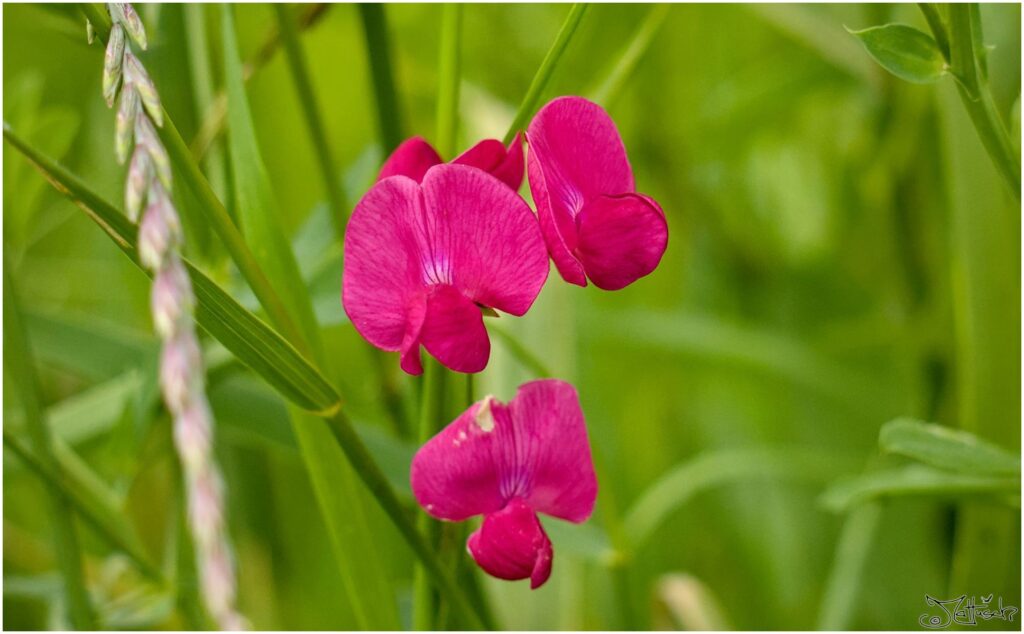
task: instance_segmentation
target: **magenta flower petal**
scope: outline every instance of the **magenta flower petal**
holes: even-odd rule
[[[530,123],[527,133],[528,148],[527,171],[545,242],[558,270],[566,281],[585,287],[587,278],[606,291],[620,288],[651,272],[658,263],[667,243],[667,226],[660,208],[652,199],[636,195],[633,176],[622,140],[612,120],[600,106],[580,97],[560,97],[546,104]],[[614,212],[604,203],[595,202],[604,197],[620,197],[631,195],[650,204],[630,204],[618,207]],[[589,213],[584,239],[583,211],[588,208],[601,208]],[[610,239],[624,228],[629,230],[615,240]],[[595,253],[604,246],[614,249],[604,253]]]
[[[424,445],[414,457],[411,470],[411,486],[418,503],[434,517],[458,522],[474,515],[486,515],[482,528],[470,537],[469,548],[477,562],[492,575],[508,579],[531,577],[535,588],[550,575],[551,546],[533,513],[539,512],[577,523],[585,521],[592,513],[598,489],[584,422],[575,389],[566,382],[549,379],[524,384],[507,406],[490,397],[476,403]]]
[[[461,289],[471,301],[517,316],[525,314],[535,300],[547,278],[548,270],[547,254],[536,218],[522,198],[495,178],[480,170],[460,165],[443,165],[430,170],[423,181],[424,202],[428,210],[436,210],[437,222],[433,229],[435,246],[433,257],[446,281]]]
[[[408,139],[399,145],[388,158],[383,165],[378,176],[378,181],[390,176],[401,175],[420,182],[428,169],[444,162],[433,147],[422,138],[417,136]]]
[[[373,345],[388,351],[399,350],[405,338],[415,300],[424,293],[421,265],[422,244],[414,229],[424,214],[419,186],[411,179],[396,175],[377,183],[356,205],[346,231],[344,241],[344,267],[342,297],[344,308],[357,331]],[[415,336],[418,340],[418,325]]]
[[[514,190],[518,191],[522,183],[524,171],[524,161],[521,132],[515,138],[507,148],[499,141],[494,139],[488,139],[481,141],[453,160],[452,164],[463,164],[476,167],[490,173]]]
[[[587,203],[578,215],[578,241],[577,254],[589,277],[596,286],[605,290],[617,290],[650,273],[656,268],[667,246],[668,233],[666,219],[659,205],[651,198],[636,194],[626,194],[618,196],[600,196]]]
[[[515,315],[524,315],[538,295],[548,274],[547,254],[536,218],[521,197],[491,175],[469,166],[440,164],[426,171],[421,185],[406,176],[391,176],[375,184],[357,205],[346,229],[342,302],[356,330],[372,344],[387,351],[401,351],[401,367],[410,374],[422,373],[418,347],[422,344],[446,366],[461,372],[478,372],[486,366],[490,347],[479,308],[490,307]]]
[[[476,515],[492,513],[504,508],[508,500],[503,493],[502,464],[496,459],[501,453],[507,436],[496,433],[496,429],[508,430],[511,426],[507,408],[492,403],[481,413],[482,403],[474,404],[419,449],[412,462],[410,477],[413,493],[418,503],[433,517],[451,521],[461,521]],[[499,421],[493,428],[481,422]]]
[[[478,306],[451,285],[437,285],[432,288],[427,300],[427,308],[422,328],[421,339],[423,346],[446,367],[459,372],[474,373],[482,371],[487,363],[490,350],[489,338],[483,323],[483,316]]]
[[[487,515],[479,529],[470,535],[467,544],[469,552],[480,566],[491,575],[505,580],[531,579],[531,588],[535,589],[547,581],[551,573],[553,554],[551,543],[533,510],[525,502],[516,498],[500,511]]]

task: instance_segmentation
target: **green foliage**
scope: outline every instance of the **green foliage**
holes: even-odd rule
[[[946,74],[946,62],[939,47],[931,36],[915,28],[901,24],[888,24],[849,32],[860,40],[868,52],[881,66],[894,75],[904,80],[916,83],[933,83]]]
[[[493,353],[473,392],[508,399],[521,382],[546,375],[571,380],[580,392],[601,485],[598,507],[585,525],[544,519],[556,553],[552,580],[539,590],[481,576],[459,541],[476,526],[446,526],[426,554],[445,565],[436,589],[453,580],[504,629],[635,629],[684,625],[707,612],[740,629],[915,629],[930,596],[993,593],[1019,607],[1020,302],[1019,187],[1019,5],[591,5],[460,5],[460,14],[436,5],[290,7],[294,33],[279,35],[278,10],[262,5],[234,9],[233,43],[218,6],[139,5],[150,46],[141,56],[166,108],[162,137],[174,167],[175,201],[184,216],[193,281],[240,582],[239,607],[257,629],[410,628],[417,539],[396,529],[415,515],[408,479],[422,379],[403,375],[393,354],[376,355],[350,324],[338,299],[343,260],[333,182],[350,205],[369,188],[389,146],[414,133],[459,152],[482,138],[501,138],[553,95],[576,94],[599,97],[623,135],[638,186],[665,207],[670,246],[656,273],[615,294],[564,284],[555,270],[527,316],[487,318]],[[105,627],[186,629],[200,625],[171,432],[156,383],[158,347],[149,316],[149,281],[132,262],[136,229],[118,211],[125,170],[113,160],[114,121],[101,96],[102,46],[87,46],[81,13],[71,6],[4,5],[4,252],[22,303],[42,410],[52,432],[57,469],[39,470],[28,442],[24,403],[5,364],[4,625],[14,630],[67,626],[62,582],[42,482],[60,482],[72,502],[90,598]],[[873,37],[916,77],[951,76],[919,87],[878,69],[866,40]],[[474,626],[435,591],[436,622],[452,629]],[[388,513],[348,467],[348,455],[363,456]],[[463,407],[465,382],[448,380],[449,406]],[[105,36],[102,5],[91,5],[97,37]],[[888,25],[851,37],[842,25]],[[163,583],[144,574],[149,561]]]

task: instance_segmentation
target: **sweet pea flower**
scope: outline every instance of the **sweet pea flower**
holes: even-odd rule
[[[579,524],[588,519],[596,502],[597,484],[582,412],[572,384],[548,378],[521,385],[515,397],[506,406],[490,396],[475,404],[424,445],[413,458],[410,481],[415,498],[428,514],[441,520],[460,521],[483,514],[482,526],[468,537],[467,548],[480,567],[493,576],[506,580],[530,579],[533,590],[543,584],[552,573],[553,547],[537,516],[538,512]]]
[[[531,121],[526,134],[529,150],[527,160],[528,177],[546,244],[557,269],[566,281],[584,287],[588,278],[600,289],[617,290],[652,272],[659,263],[667,245],[667,225],[665,215],[656,201],[635,191],[634,179],[623,143],[613,121],[600,106],[580,97],[560,97],[546,104]]]
[[[517,192],[523,180],[524,162],[521,135],[517,135],[507,148],[497,139],[484,139],[451,161],[451,164],[460,164],[475,167],[491,174]],[[385,162],[380,171],[378,180],[395,175],[404,175],[420,183],[429,168],[445,162],[433,147],[421,137],[416,136],[408,139],[398,146]]]
[[[486,366],[491,345],[482,318],[482,310],[496,309],[519,317],[527,311],[538,295],[548,275],[547,255],[537,220],[521,196],[483,170],[461,165],[440,164],[425,170],[420,182],[403,175],[389,176],[377,182],[357,204],[345,231],[342,303],[356,330],[370,343],[384,350],[401,352],[401,366],[408,374],[421,374],[420,345],[450,369],[466,373],[480,372]]]

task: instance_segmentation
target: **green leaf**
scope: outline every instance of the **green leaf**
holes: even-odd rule
[[[873,472],[835,484],[822,495],[821,502],[827,508],[835,512],[843,512],[862,504],[879,498],[905,496],[924,496],[957,499],[979,497],[1019,507],[1020,478],[993,477],[955,473],[915,464],[900,468]]]
[[[843,457],[808,449],[727,449],[705,454],[678,465],[663,475],[647,489],[626,513],[624,521],[625,529],[633,548],[639,548],[674,511],[701,492],[731,482],[769,478],[810,481],[826,481],[852,467],[851,461]]]
[[[859,38],[872,58],[888,71],[899,78],[916,83],[930,83],[936,81],[947,73],[946,62],[939,47],[931,36],[910,26],[899,24],[889,24],[856,31],[847,29],[849,33]]]
[[[1019,476],[1021,464],[1019,456],[1010,453],[967,432],[911,419],[898,419],[885,424],[880,431],[879,442],[882,450],[905,456],[932,466],[950,470],[981,475],[1010,476]]]
[[[301,408],[326,414],[340,407],[340,398],[323,376],[304,359],[292,345],[242,306],[198,269],[186,262],[197,299],[196,319],[200,326],[283,395]],[[4,137],[38,167],[51,184],[85,211],[129,257],[137,265],[136,226],[74,176],[27,144],[5,122]]]
[[[331,441],[331,432],[323,422],[297,411],[291,411],[292,425],[323,516],[328,528],[339,572],[358,623],[365,629],[396,629],[399,625],[397,605],[387,572],[379,564],[380,539],[371,530],[369,502],[352,467],[337,444]],[[238,53],[232,8],[226,4],[222,8],[224,72],[228,102],[228,138],[229,162],[234,183],[238,217],[247,240],[274,287],[279,289],[315,358],[323,365],[325,358],[310,298],[288,241],[279,222],[277,207],[258,145],[244,86],[242,65]]]

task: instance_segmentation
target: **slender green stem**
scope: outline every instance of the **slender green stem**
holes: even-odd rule
[[[436,361],[428,358],[424,366],[424,381],[421,400],[418,440],[421,445],[430,439],[438,429],[444,414],[447,377],[447,371]],[[435,629],[435,620],[437,609],[427,571],[423,565],[417,565],[414,571],[413,600],[413,630],[424,631]],[[422,510],[416,520],[421,533],[430,536],[433,548],[437,546],[436,540],[438,536],[437,523]]]
[[[187,4],[183,6],[189,67],[191,73],[195,115],[199,119],[215,104],[215,90],[206,25],[206,6],[202,4]],[[227,194],[227,169],[223,148],[218,145],[212,146],[205,156],[196,158],[205,168],[212,188],[223,196]]]
[[[227,97],[225,91],[221,90],[216,95],[204,114],[201,125],[190,143],[190,150],[197,161],[205,157],[224,130],[227,116]],[[247,82],[252,76],[272,59],[280,43],[278,30],[273,29],[266,36],[262,45],[255,54],[248,58],[243,66],[243,80]],[[298,18],[298,31],[305,31],[319,22],[332,5],[324,3],[311,4]]]
[[[297,31],[289,5],[275,4],[281,38],[311,139],[313,143],[331,210],[337,238],[342,239],[348,215],[348,205],[341,187],[339,176],[328,142],[324,123],[317,104],[307,66],[298,38]]]
[[[577,29],[588,6],[584,3],[576,3],[571,8],[554,42],[540,65],[516,114],[504,138],[504,142],[507,146],[519,131],[525,126],[527,121],[533,114],[554,71],[557,66]]]
[[[287,365],[299,364],[310,369],[317,385],[327,386],[327,393],[307,383],[293,385],[295,392],[282,392],[288,399],[315,407],[315,414],[327,421],[332,434],[350,461],[360,478],[418,557],[424,560],[427,570],[434,576],[441,591],[450,597],[454,607],[472,624],[492,629],[487,615],[477,616],[462,591],[445,572],[434,551],[416,529],[413,520],[406,513],[397,495],[340,408],[337,396],[318,372],[292,347],[283,350],[284,357],[275,357],[275,363]],[[3,130],[5,139],[32,161],[44,174],[54,187],[81,207],[136,264],[133,225],[111,205],[48,157],[34,149],[12,131],[5,122]],[[200,325],[232,351],[238,353],[237,340],[231,339],[232,328],[247,327],[243,322],[230,325],[216,323],[227,315],[220,306],[234,301],[211,283],[200,284],[196,281],[205,279],[196,269],[190,269],[194,287],[197,291],[197,315]],[[254,369],[281,392],[282,386],[268,377],[268,367],[256,365]],[[257,318],[245,313],[253,323],[261,323]],[[208,287],[220,293],[202,293]],[[280,337],[276,332],[268,329],[264,333]],[[250,330],[245,330],[246,340],[253,335]]]
[[[398,146],[402,139],[402,129],[400,111],[394,83],[386,20],[383,5],[365,3],[358,6],[364,30],[367,51],[376,101],[379,131],[384,154],[388,155]]]
[[[607,108],[614,102],[626,81],[632,74],[638,63],[649,47],[654,37],[658,32],[665,21],[671,6],[667,4],[657,4],[652,6],[646,17],[640,24],[632,40],[620,56],[617,62],[600,86],[591,92],[591,99]]]
[[[11,269],[5,260],[3,282],[4,348],[4,371],[11,377],[24,409],[28,430],[39,464],[52,474],[57,472],[57,463],[54,453],[53,442],[40,400],[32,353],[9,273]],[[82,557],[70,509],[71,505],[65,491],[52,479],[46,480],[51,523],[57,560],[63,576],[69,620],[73,627],[80,630],[96,629],[96,621],[85,584]]]
[[[436,148],[441,157],[451,158],[455,153],[458,119],[459,94],[461,78],[461,31],[463,8],[461,4],[451,3],[442,6],[439,71],[437,108]]]
[[[12,431],[3,429],[3,445],[17,455],[27,468],[49,486],[59,489],[71,508],[93,528],[94,532],[111,546],[127,555],[142,573],[159,584],[166,585],[162,573],[147,557],[131,530],[121,522],[119,509],[106,503],[102,495],[89,495],[89,485],[61,460],[59,451],[54,452],[54,464],[48,464]]]
[[[938,7],[935,3],[918,3],[918,7],[922,12],[944,57],[949,61],[950,49],[946,26]]]
[[[432,545],[423,536],[418,530],[384,475],[355,431],[351,423],[339,410],[327,419],[331,431],[360,477],[430,574],[442,592],[472,628],[493,629],[493,624],[482,614],[475,610],[463,589],[457,585],[441,564]]]
[[[206,209],[206,217],[213,225],[239,270],[248,283],[262,306],[287,339],[299,346],[304,341],[280,298],[274,290],[237,228],[196,163],[168,113],[164,110],[163,114],[164,124],[156,130],[172,161],[178,168],[178,173]],[[93,25],[98,39],[104,43],[110,32],[110,19],[92,3],[82,4],[82,10]],[[300,348],[304,352],[309,353],[308,348]]]
[[[997,108],[986,77],[984,59],[984,44],[981,38],[977,7],[964,4],[949,4],[950,33],[949,37],[950,62],[953,74],[957,79],[961,99],[990,158],[1018,201],[1021,197],[1020,160],[1005,124]],[[942,24],[934,25],[929,18],[929,25],[935,32]]]

